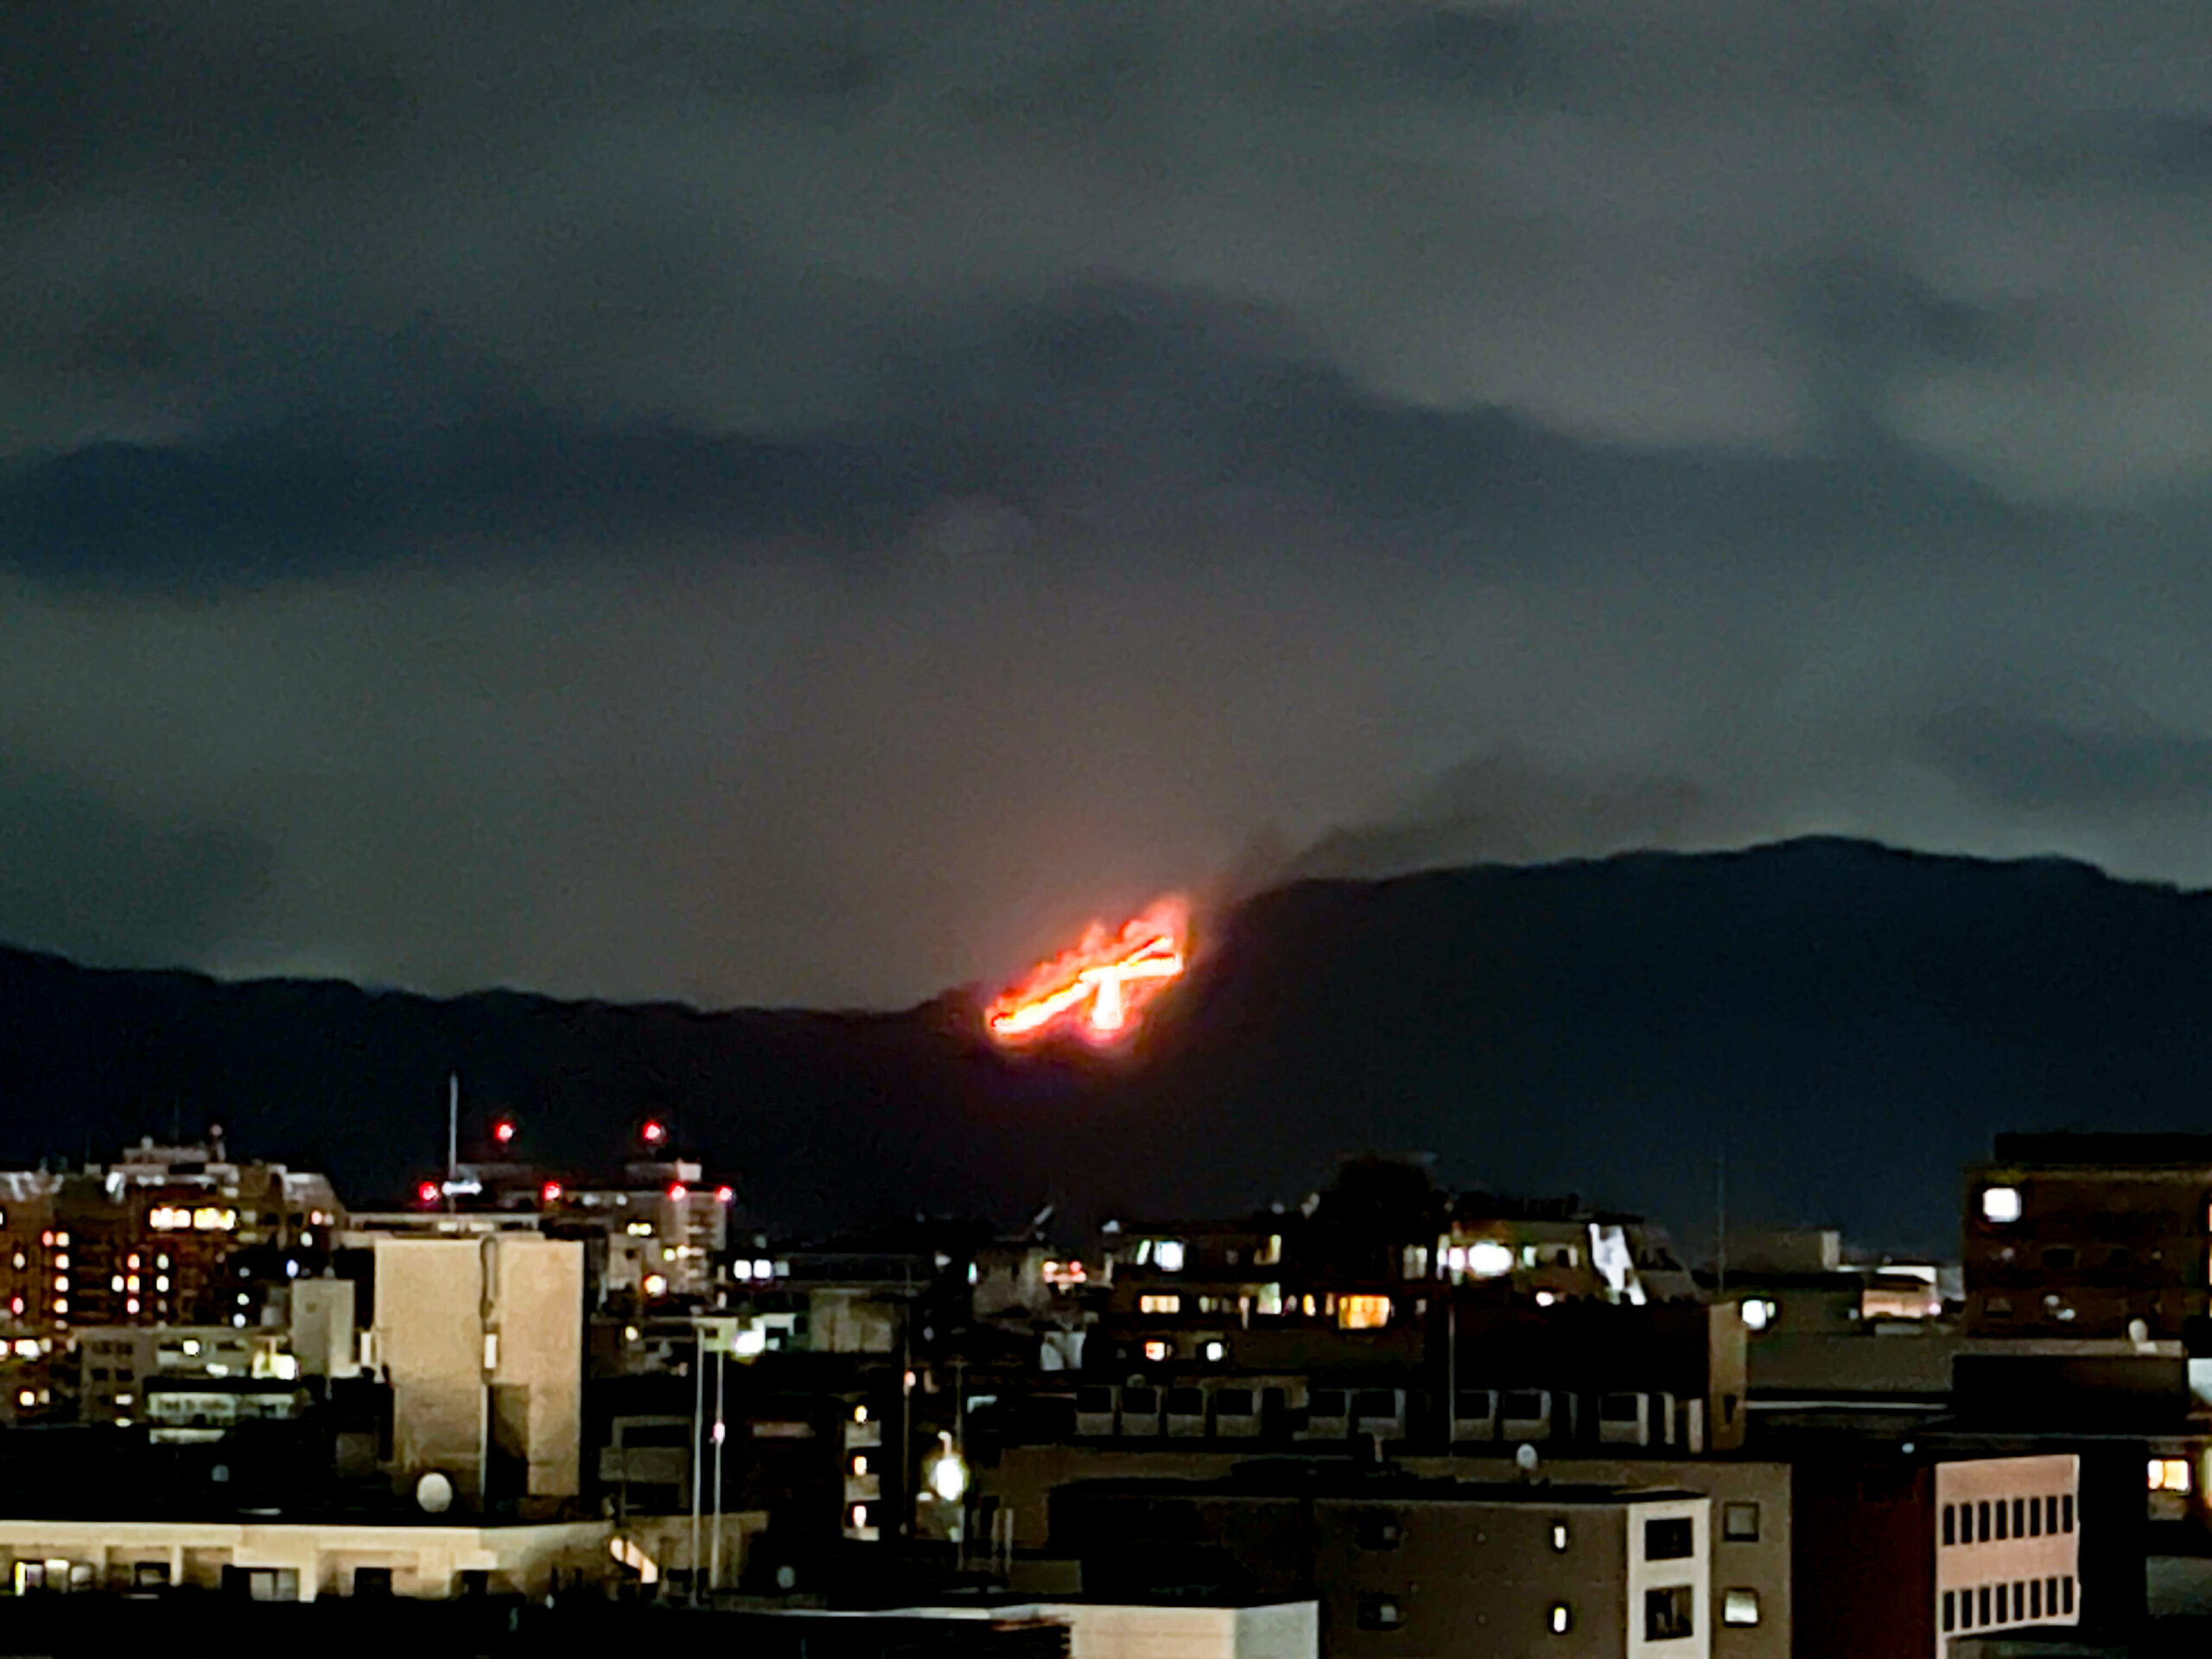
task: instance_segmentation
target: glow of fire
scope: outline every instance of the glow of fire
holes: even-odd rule
[[[1162,900],[1111,935],[1102,924],[1094,924],[1077,947],[1039,965],[1020,987],[998,997],[986,1013],[987,1029],[1001,1043],[1018,1044],[1056,1028],[1071,1029],[1096,1044],[1109,1043],[1125,1034],[1154,996],[1185,970],[1186,911],[1178,900]]]

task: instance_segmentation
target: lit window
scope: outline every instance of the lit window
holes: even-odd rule
[[[119,1274],[111,1275],[110,1288],[112,1293],[121,1293],[124,1288],[124,1280],[123,1275]]]
[[[852,1473],[856,1476],[865,1477],[869,1471],[868,1459],[864,1455],[856,1455],[852,1461]]]
[[[1160,1240],[1156,1246],[1154,1257],[1155,1263],[1162,1272],[1179,1272],[1184,1268],[1185,1257],[1185,1245],[1180,1240]]]
[[[2180,1458],[2154,1458],[2148,1461],[2148,1485],[2151,1491],[2162,1491],[2185,1495],[2191,1491],[2191,1473],[2188,1459]]]
[[[132,1270],[137,1270],[142,1266],[140,1255],[133,1254],[128,1257],[126,1266]]]
[[[1497,1277],[1511,1272],[1515,1264],[1514,1251],[1508,1246],[1497,1241],[1484,1240],[1471,1244],[1465,1252],[1465,1269],[1471,1275],[1480,1278]]]
[[[1777,1308],[1772,1301],[1762,1299],[1750,1299],[1741,1303],[1741,1317],[1747,1330],[1756,1332],[1764,1331],[1773,1323]]]
[[[1553,1522],[1550,1529],[1551,1546],[1555,1553],[1564,1553],[1569,1547],[1569,1529],[1567,1522],[1563,1520]]]
[[[30,1408],[35,1406],[36,1397],[35,1390],[26,1389],[20,1391],[18,1396],[18,1405],[22,1408]]]
[[[1204,1357],[1209,1363],[1220,1363],[1226,1358],[1225,1343],[1218,1340],[1211,1340],[1205,1344]]]
[[[865,1504],[856,1504],[852,1507],[850,1513],[850,1523],[855,1529],[864,1528],[868,1525],[868,1510]]]
[[[1987,1222],[2002,1224],[2018,1221],[2022,1213],[2021,1194],[2017,1187],[1993,1186],[1983,1189],[1980,1199],[1981,1213]]]
[[[57,1269],[67,1269],[71,1265],[70,1256],[65,1253],[56,1255],[54,1265]]]
[[[1149,1340],[1143,1344],[1143,1351],[1146,1360],[1153,1362],[1162,1362],[1169,1357],[1170,1349],[1167,1342],[1161,1340]]]
[[[57,1232],[54,1236],[54,1243],[61,1248],[67,1249],[71,1242],[70,1235],[66,1230]]]
[[[645,1295],[657,1297],[664,1294],[668,1287],[668,1281],[658,1274],[646,1276],[642,1285]]]
[[[1391,1630],[1402,1628],[1402,1611],[1399,1601],[1394,1597],[1378,1594],[1363,1594],[1357,1599],[1357,1621],[1359,1628],[1370,1630]]]
[[[156,1280],[156,1288],[157,1292],[165,1293],[170,1289],[170,1281],[167,1275],[158,1275]]]
[[[1758,1591],[1749,1588],[1729,1588],[1724,1592],[1722,1607],[1722,1622],[1725,1625],[1743,1627],[1756,1626],[1760,1623],[1760,1605]]]
[[[1552,1604],[1548,1611],[1548,1627],[1552,1633],[1564,1635],[1572,1629],[1572,1611],[1569,1603],[1561,1601]]]
[[[1179,1313],[1181,1302],[1180,1295],[1170,1294],[1147,1294],[1140,1296],[1140,1312],[1147,1314],[1173,1314]]]
[[[857,1424],[866,1424],[869,1420],[868,1408],[863,1403],[854,1408],[853,1421]]]
[[[1338,1300],[1338,1321],[1340,1330],[1379,1329],[1388,1324],[1391,1311],[1391,1300],[1388,1296],[1366,1294],[1347,1294]]]

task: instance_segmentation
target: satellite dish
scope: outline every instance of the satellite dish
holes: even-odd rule
[[[1532,1475],[1539,1465],[1539,1453],[1534,1445],[1523,1443],[1516,1449],[1515,1462],[1519,1471],[1525,1475]]]
[[[454,1488],[448,1478],[436,1471],[422,1475],[415,1488],[415,1500],[422,1512],[433,1515],[442,1514],[449,1509],[454,1498]]]

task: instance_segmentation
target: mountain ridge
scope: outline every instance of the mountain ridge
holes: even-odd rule
[[[1436,1153],[1440,1179],[1524,1191],[1578,1191],[1655,1214],[1694,1240],[1705,1230],[1716,1159],[1727,1158],[1732,1210],[1750,1221],[1840,1223],[1882,1243],[1933,1249],[1955,1235],[1958,1170],[2000,1128],[2193,1124],[2212,1044],[2193,1019],[2212,989],[2212,895],[2119,878],[2073,859],[1987,860],[1823,836],[1746,848],[1431,869],[1372,880],[1311,876],[1255,894],[1214,919],[1190,975],[1124,1058],[1001,1055],[982,1039],[973,987],[898,1010],[708,1009],[679,1001],[624,1003],[492,988],[448,999],[314,978],[224,981],[192,969],[84,967],[53,955],[0,946],[0,1159],[23,1163],[219,1121],[238,1152],[327,1166],[352,1203],[402,1192],[442,1160],[445,1076],[460,1072],[470,1127],[515,1112],[530,1155],[580,1168],[619,1159],[644,1116],[664,1116],[766,1222],[815,1231],[925,1209],[1026,1217],[1049,1198],[1072,1217],[1287,1201],[1325,1179],[1332,1158],[1376,1146]]]

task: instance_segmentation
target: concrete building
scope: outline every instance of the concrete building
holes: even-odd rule
[[[1786,1464],[1739,1458],[1661,1459],[1544,1457],[1540,1466],[1542,1480],[1563,1487],[1663,1486],[1707,1499],[1712,1516],[1709,1599],[1706,1618],[1715,1659],[1789,1659],[1792,1617],[1791,1471]],[[1058,1489],[1102,1479],[1229,1481],[1249,1459],[1249,1452],[1162,1442],[1148,1449],[1070,1444],[1008,1446],[976,1474],[976,1532],[985,1536],[1001,1530],[1010,1547],[1033,1557],[1071,1554],[1073,1544],[1052,1532],[1052,1496]],[[1391,1465],[1417,1480],[1496,1484],[1501,1465],[1493,1459],[1414,1455]]]
[[[1065,1659],[1319,1659],[1319,1607],[1311,1600],[1250,1600],[1196,1598],[1129,1602],[1084,1599],[1029,1599],[1012,1595],[995,1595],[969,1602],[907,1606],[860,1615],[885,1622],[957,1621],[1001,1624],[1048,1624],[1065,1627],[1068,1634]],[[842,1610],[790,1608],[773,1616],[819,1627],[823,1621],[850,1621],[856,1614]]]
[[[376,1241],[373,1357],[393,1390],[393,1475],[404,1484],[433,1471],[444,1474],[466,1503],[514,1499],[538,1508],[556,1507],[581,1491],[583,1286],[582,1244],[525,1234],[471,1239],[380,1237]]]
[[[199,1326],[123,1325],[86,1327],[77,1333],[79,1421],[124,1426],[147,1418],[148,1388],[156,1382],[219,1385],[248,1381],[291,1382],[301,1375],[286,1331],[256,1326],[245,1330],[226,1324]]]
[[[1255,1470],[1226,1482],[1116,1481],[1067,1486],[1054,1496],[1053,1535],[1082,1560],[1085,1589],[1104,1599],[1136,1599],[1180,1586],[1219,1593],[1313,1598],[1323,1659],[1378,1659],[1414,1652],[1440,1659],[1517,1659],[1535,1651],[1633,1659],[1701,1659],[1712,1652],[1709,1503],[1681,1491],[1531,1484],[1479,1485],[1383,1476],[1342,1480],[1300,1472],[1268,1478]]]
[[[232,1590],[263,1601],[312,1601],[321,1597],[369,1594],[442,1599],[471,1592],[545,1595],[561,1583],[608,1582],[620,1576],[612,1523],[601,1522],[501,1526],[410,1522],[387,1525],[285,1521],[248,1523],[129,1520],[72,1521],[0,1520],[0,1579],[18,1595],[60,1591],[144,1591],[175,1587]]]
[[[2212,1312],[2212,1136],[2179,1135],[2056,1134],[1999,1135],[1992,1160],[1967,1171],[1963,1247],[1967,1327],[1973,1333],[2178,1339],[2187,1321]]]
[[[257,1325],[270,1289],[325,1260],[344,1213],[327,1178],[276,1164],[234,1162],[217,1134],[206,1145],[162,1146],[145,1139],[112,1162],[67,1172],[9,1172],[0,1176],[0,1325],[8,1336],[56,1333],[88,1324]]]
[[[2080,1624],[2085,1603],[2080,1572],[2085,1523],[2080,1457],[2060,1453],[2007,1457],[1942,1457],[1861,1446],[1799,1459],[1793,1479],[1796,1659],[1862,1659],[1866,1654],[1943,1656],[1953,1640],[2037,1627]]]

